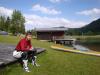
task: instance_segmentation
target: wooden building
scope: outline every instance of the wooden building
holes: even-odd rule
[[[68,30],[67,28],[63,27],[56,27],[52,28],[42,28],[36,29],[37,37],[37,39],[42,40],[50,40],[59,39],[63,39],[64,37],[65,31]]]

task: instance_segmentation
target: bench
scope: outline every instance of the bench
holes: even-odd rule
[[[0,66],[6,65],[16,61],[18,60],[12,56],[13,52],[15,48],[15,45],[4,44],[0,43]],[[37,52],[38,54],[45,51],[45,49],[43,48],[38,48],[37,46],[36,50],[37,48]]]

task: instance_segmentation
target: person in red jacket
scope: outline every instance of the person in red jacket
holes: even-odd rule
[[[32,64],[38,66],[39,66],[36,62],[36,49],[32,47],[31,42],[32,36],[31,32],[30,32],[26,33],[26,34],[25,38],[21,39],[17,45],[15,49],[15,50],[20,51],[22,52],[21,59],[23,63],[23,67],[26,72],[30,72],[28,66],[28,59],[31,55],[32,60]]]

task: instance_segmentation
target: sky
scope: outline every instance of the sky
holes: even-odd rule
[[[12,12],[16,9],[16,10],[20,10],[23,15],[24,16],[26,21],[25,24],[25,28],[26,30],[30,30],[36,28],[42,28],[57,27],[64,26],[62,27],[74,28],[78,28],[84,26],[97,19],[100,18],[100,0],[0,0],[0,15],[9,16],[11,17]]]

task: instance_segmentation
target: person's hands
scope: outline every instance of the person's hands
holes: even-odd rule
[[[30,50],[33,50],[33,47],[31,47]]]

